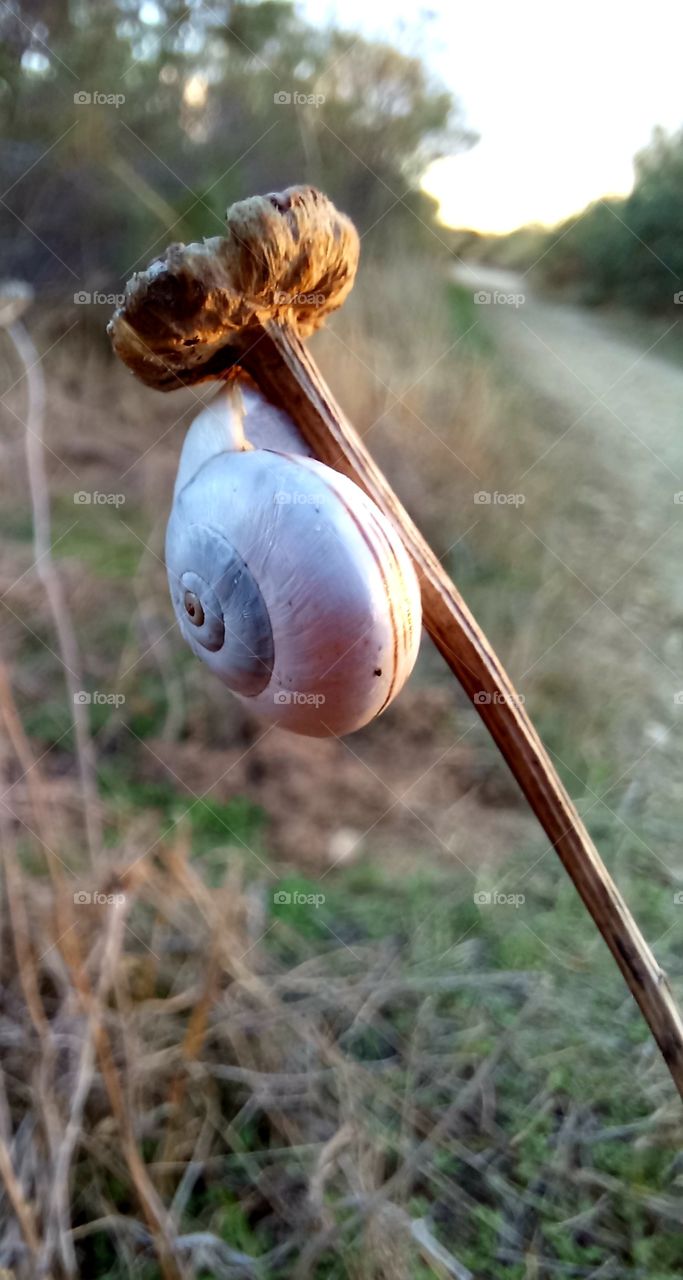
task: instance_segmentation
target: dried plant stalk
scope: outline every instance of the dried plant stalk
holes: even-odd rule
[[[28,389],[28,409],[25,427],[25,448],[32,508],[35,570],[44,588],[57,632],[60,656],[69,698],[81,788],[85,826],[91,860],[94,865],[101,846],[102,835],[98,807],[95,760],[86,711],[80,696],[82,681],[79,652],[74,628],[51,552],[51,526],[49,492],[44,458],[43,437],[45,390],[40,359],[28,331],[22,321],[16,317],[6,330],[23,365]]]
[[[341,304],[351,288],[358,259],[358,237],[351,222],[313,187],[294,187],[282,193],[242,201],[227,210],[227,234],[196,245],[171,245],[165,256],[130,281],[125,302],[108,327],[116,353],[144,383],[163,391],[245,370],[273,404],[289,413],[317,458],[347,475],[368,493],[400,532],[420,576],[425,627],[491,733],[612,953],[657,1042],[679,1092],[683,1098],[683,1023],[665,976],[598,853],[500,661],[454,585],[341,410],[300,340]]]

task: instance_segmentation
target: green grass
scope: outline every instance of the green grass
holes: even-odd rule
[[[475,354],[486,356],[492,354],[494,349],[493,341],[486,327],[481,324],[482,308],[475,304],[472,291],[465,286],[449,281],[446,287],[449,316],[452,327],[460,337],[460,347]]]
[[[30,509],[23,502],[20,507],[3,504],[0,514],[0,533],[5,541],[13,540],[22,543],[31,542],[33,538],[33,524]]]
[[[101,767],[99,774],[100,790],[116,820],[116,829],[136,815],[153,811],[158,814],[160,836],[182,823],[189,829],[193,856],[201,865],[204,878],[210,885],[220,883],[224,878],[231,859],[247,850],[259,850],[263,845],[266,820],[262,809],[244,796],[237,796],[227,802],[219,802],[207,797],[196,798],[191,792],[183,792],[173,779],[149,780],[140,777],[133,756],[119,755]]]
[[[101,578],[129,581],[134,578],[145,549],[142,541],[149,533],[139,510],[129,503],[119,508],[112,506],[75,505],[67,499],[55,504],[54,522],[55,554],[61,560],[72,558],[80,560],[89,571]]]
[[[507,1043],[494,1077],[492,1130],[482,1120],[477,1098],[466,1111],[457,1137],[483,1156],[485,1175],[495,1171],[527,1206],[528,1224],[521,1223],[487,1176],[473,1180],[472,1168],[446,1151],[439,1153],[439,1170],[454,1184],[485,1197],[452,1231],[444,1220],[444,1243],[479,1277],[526,1276],[524,1266],[494,1261],[506,1232],[517,1234],[551,1267],[591,1268],[616,1257],[624,1275],[677,1277],[683,1244],[672,1225],[656,1224],[648,1198],[673,1195],[672,1168],[678,1142],[662,1133],[650,1147],[637,1148],[629,1137],[614,1136],[595,1141],[593,1135],[646,1118],[652,1107],[638,1080],[650,1058],[647,1031],[633,1003],[625,998],[621,977],[553,855],[529,878],[521,865],[505,869],[505,888],[527,895],[522,906],[475,906],[469,882],[451,876],[445,881],[427,875],[397,883],[365,867],[335,879],[319,916],[350,948],[384,940],[401,959],[398,970],[419,980],[438,969],[463,976],[463,985],[434,998],[430,1012],[439,1027],[439,1049],[475,1065]],[[397,997],[381,1006],[388,1032],[370,1026],[344,1042],[345,1050],[361,1062],[387,1062],[395,1053],[394,1034],[411,1035],[420,1001]],[[670,887],[661,884],[640,895],[638,917],[651,938],[669,935],[664,957],[680,983],[683,976],[672,926],[677,922]],[[564,1228],[563,1223],[590,1209],[596,1199],[575,1176],[582,1166],[597,1177],[619,1178],[621,1187],[607,1192],[600,1230]],[[453,1094],[426,1074],[413,1101],[437,1122]],[[568,1168],[556,1156],[563,1127],[574,1115],[578,1134],[567,1147]],[[287,912],[287,925],[310,941],[315,935],[310,919]],[[384,1147],[398,1139],[390,1111],[379,1126]],[[399,1092],[413,1087],[398,1065],[394,1085]],[[535,1114],[539,1098],[553,1100],[548,1112]],[[475,973],[482,976],[482,985],[467,982]],[[536,1001],[535,1011],[525,1017],[525,1006]]]
[[[425,1216],[438,1240],[480,1280],[679,1280],[683,1250],[677,1225],[661,1208],[680,1202],[680,1128],[671,1084],[619,973],[554,854],[538,836],[511,858],[499,835],[495,861],[473,877],[460,869],[436,870],[418,842],[412,851],[415,872],[392,871],[390,859],[366,861],[319,876],[276,862],[266,815],[248,796],[196,799],[139,744],[161,733],[170,692],[136,625],[142,547],[120,516],[144,539],[156,513],[74,506],[68,494],[54,503],[55,536],[80,522],[56,547],[67,578],[78,565],[99,589],[95,608],[74,591],[87,688],[103,688],[136,657],[120,719],[104,704],[89,707],[112,867],[129,866],[151,845],[147,871],[159,897],[146,899],[142,880],[106,1014],[130,1090],[142,1150],[155,1179],[164,1155],[170,1088],[215,941],[189,892],[166,896],[168,867],[162,859],[179,828],[189,845],[188,871],[227,899],[219,918],[221,964],[201,1054],[187,1071],[188,1088],[177,1120],[183,1143],[166,1204],[190,1162],[202,1122],[211,1127],[211,1156],[197,1178],[178,1226],[182,1233],[209,1232],[251,1257],[253,1280],[284,1280],[295,1274],[296,1255],[271,1264],[263,1260],[290,1238],[308,1243],[305,1194],[324,1144],[347,1121],[354,1139],[343,1159],[372,1187],[385,1184],[424,1143],[426,1147],[395,1200],[414,1218]],[[570,645],[534,684],[532,712],[570,790],[585,809],[636,757],[639,749],[618,739],[617,688],[606,679],[586,692],[579,679],[586,660],[572,631]],[[586,822],[677,991],[683,989],[683,908],[674,905],[672,879],[636,838],[678,840],[675,795],[653,793],[645,768],[665,772],[653,753],[638,770],[643,783],[624,810],[630,831],[602,804],[591,808]],[[529,615],[540,650],[564,629],[551,598],[535,612],[546,571],[540,558],[519,553],[510,512],[459,542],[450,565],[466,598],[504,655],[512,652]],[[450,330],[439,335],[437,352],[463,334],[459,347],[478,357],[447,378],[488,368],[480,454],[465,454],[498,489],[524,466],[515,451],[543,452],[531,409],[504,381],[469,290],[447,286]],[[98,1079],[72,1171],[73,1223],[92,1221],[106,1209],[141,1221],[141,1214]],[[17,700],[37,755],[56,744],[41,765],[47,777],[74,771],[70,716],[56,659],[28,634],[22,635]],[[325,1185],[324,1210],[336,1233],[309,1273],[310,1280],[385,1280],[352,1201],[357,1188],[341,1161]],[[178,645],[170,646],[189,704],[178,736],[198,749],[233,745],[205,673]],[[129,1273],[112,1234],[104,1230],[78,1241],[80,1271],[96,1280],[123,1280]],[[300,1078],[295,1106],[218,1074],[230,1066]],[[576,506],[552,526],[566,463],[559,459],[546,522],[563,538],[588,517]],[[42,851],[24,830],[17,849],[27,886],[41,873]],[[403,1254],[409,1280],[440,1274],[407,1244]],[[26,1088],[20,1074],[10,1077],[18,1125],[24,1115]],[[135,1250],[135,1276],[160,1280],[158,1265]],[[471,418],[466,399],[452,428],[459,453]],[[53,956],[39,974],[49,1002],[56,1001]],[[6,512],[7,536],[25,542],[31,528]],[[525,895],[517,904],[474,901],[477,892]],[[55,648],[49,619],[38,609],[30,625]],[[646,696],[634,679],[632,715],[649,715]],[[256,922],[244,938],[231,920],[232,911]],[[608,801],[616,813],[632,779],[629,774]],[[45,952],[43,918],[36,914],[35,955]],[[463,485],[467,529],[472,500],[470,477]],[[476,747],[478,763],[495,755],[489,743]],[[442,425],[450,422],[451,398],[446,386]],[[197,1271],[199,1280],[218,1280],[210,1267]],[[448,519],[446,507],[435,509],[434,522]],[[33,1031],[25,1019],[27,1058]],[[266,875],[259,857],[281,874]]]
[[[324,905],[274,902],[268,880],[270,928],[264,945],[280,971],[318,956],[336,959],[332,970],[355,982],[383,954],[373,1015],[344,1027],[343,998],[322,1017],[347,1064],[344,1070],[358,1092],[358,1121],[383,1155],[385,1177],[402,1163],[406,1114],[418,1123],[416,1137],[438,1123],[474,1074],[492,1064],[413,1180],[409,1210],[415,1218],[426,1214],[438,1239],[480,1280],[526,1279],[524,1256],[538,1258],[538,1277],[585,1276],[612,1260],[620,1277],[672,1280],[680,1276],[681,1238],[673,1223],[657,1211],[657,1197],[674,1202],[673,1172],[679,1143],[675,1133],[648,1121],[664,1072],[651,1053],[646,1030],[616,968],[553,855],[526,876],[530,855],[501,871],[499,885],[526,896],[521,905],[476,905],[470,878],[426,872],[405,878],[362,865],[320,880],[284,876],[278,887],[291,896],[325,892]],[[239,1125],[239,1147],[219,1172],[200,1180],[181,1225],[184,1231],[209,1230],[255,1259],[266,1256],[281,1236],[273,1220],[252,1214],[253,1180],[270,1143],[260,1116]],[[317,1280],[363,1275],[356,1219],[343,1209],[333,1179],[325,1201],[339,1232],[333,1249],[322,1254],[314,1274]],[[673,925],[676,920],[670,889],[661,884],[640,896],[639,917],[650,937],[669,935],[662,954],[680,984],[683,974]],[[239,821],[231,805],[192,825],[196,841],[219,835],[223,818]],[[170,797],[135,790],[135,799],[173,809]],[[257,1268],[253,1275],[272,1280],[289,1275],[288,1266]],[[411,1277],[437,1275],[414,1252]],[[626,1126],[650,1126],[650,1143],[638,1142]],[[252,835],[255,815],[243,812],[243,833]],[[115,1280],[121,1273],[114,1268],[91,1272]],[[226,1094],[223,1114],[240,1106]],[[481,878],[493,891],[495,874]],[[642,884],[643,867],[632,868]],[[440,1201],[447,1183],[451,1199]]]

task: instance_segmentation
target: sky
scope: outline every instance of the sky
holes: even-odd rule
[[[333,21],[342,27],[389,40],[406,52],[420,54],[438,79],[459,98],[467,125],[481,136],[473,150],[437,161],[426,174],[422,185],[439,200],[440,219],[449,225],[502,233],[531,222],[555,224],[600,196],[628,193],[633,180],[632,155],[646,145],[656,124],[675,130],[683,125],[682,61],[683,7],[678,0],[649,0],[645,6],[625,0],[573,0],[572,5],[554,5],[545,0],[435,0],[427,7],[405,0],[299,0],[298,10],[315,25]]]

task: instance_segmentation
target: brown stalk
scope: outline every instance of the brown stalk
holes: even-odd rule
[[[369,454],[359,436],[343,414],[297,334],[287,326],[266,321],[261,341],[244,356],[244,367],[271,402],[288,411],[317,458],[349,476],[365,490],[398,529],[415,563],[421,583],[424,624],[435,644],[471,699],[574,883],[584,903],[608,945],[659,1046],[682,1098],[683,1094],[683,1023],[664,974],[603,862],[541,742],[520,697],[500,661],[451,579]]]
[[[143,1214],[155,1243],[164,1280],[182,1280],[183,1273],[173,1255],[170,1227],[166,1213],[140,1154],[133,1122],[114,1057],[113,1049],[104,1018],[102,994],[95,989],[88,974],[73,916],[72,896],[66,883],[61,863],[51,845],[48,823],[48,810],[39,763],[34,759],[15,704],[5,664],[0,660],[0,716],[24,773],[38,819],[39,833],[35,836],[44,851],[53,884],[57,938],[54,944],[61,955],[87,1018],[113,1115],[119,1127],[122,1148]],[[28,952],[28,940],[20,947],[24,931],[28,936],[28,920],[17,890],[13,893],[9,884],[8,891],[19,970],[27,1004],[34,1024],[42,1038],[44,1054],[51,1052],[51,1039],[38,989],[33,954]],[[6,1163],[0,1151],[0,1178],[5,1179]],[[15,865],[8,851],[7,876],[11,876]]]
[[[25,441],[34,528],[35,567],[47,594],[55,623],[73,716],[74,732],[88,842],[92,861],[101,847],[94,755],[86,718],[78,694],[79,655],[73,625],[51,557],[49,494],[43,454],[43,429],[45,390],[38,354],[20,317],[31,301],[30,291],[19,282],[5,282],[0,288],[0,327],[5,328],[24,367],[28,388],[28,414]],[[139,1152],[137,1140],[115,1063],[98,993],[92,989],[73,929],[61,870],[49,840],[42,837],[50,825],[37,776],[31,776],[34,764],[13,700],[5,666],[0,662],[0,712],[27,776],[29,790],[38,798],[37,811],[41,832],[39,839],[44,848],[54,886],[58,929],[57,943],[85,1009],[114,1115],[120,1127],[122,1145],[134,1186],[155,1243],[164,1280],[181,1280],[183,1271],[175,1259],[165,1212]],[[15,870],[10,859],[8,866],[8,887],[21,980],[34,1024],[47,1045],[45,1017],[37,990],[37,979],[29,948],[27,921],[13,876]]]
[[[16,318],[7,327],[7,333],[23,365],[28,391],[27,416],[24,439],[32,511],[35,561],[34,569],[44,589],[54,622],[73,723],[77,765],[79,773],[86,833],[93,866],[102,841],[101,825],[98,811],[95,758],[86,714],[80,698],[82,683],[79,652],[74,625],[67,604],[62,582],[53,559],[49,492],[43,445],[43,433],[46,397],[41,361],[28,330],[20,319]]]
[[[421,582],[424,625],[486,725],[612,953],[660,1049],[679,1093],[683,1096],[683,1024],[668,982],[605,866],[543,746],[506,671],[455,586],[338,405],[301,340],[341,304],[352,286],[358,257],[358,238],[351,222],[314,188],[300,188],[243,201],[227,210],[228,236],[189,246],[172,245],[162,260],[129,282],[125,306],[115,316],[109,329],[116,352],[145,384],[164,390],[228,376],[236,369],[244,370],[273,404],[287,412],[318,459],[344,473],[364,489],[397,528],[415,564]]]

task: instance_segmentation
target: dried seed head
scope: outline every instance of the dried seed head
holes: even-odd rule
[[[0,327],[8,327],[16,322],[28,308],[33,300],[34,294],[32,287],[27,283],[21,280],[10,280],[0,281]]]
[[[164,391],[224,375],[239,359],[240,353],[255,340],[258,327],[270,321],[291,325],[303,338],[321,325],[329,313],[342,305],[354,282],[360,245],[354,225],[322,193],[306,185],[237,202],[226,212],[227,236],[205,239],[202,244],[171,245],[166,253],[128,283],[125,302],[107,326],[116,354],[144,383]]]

